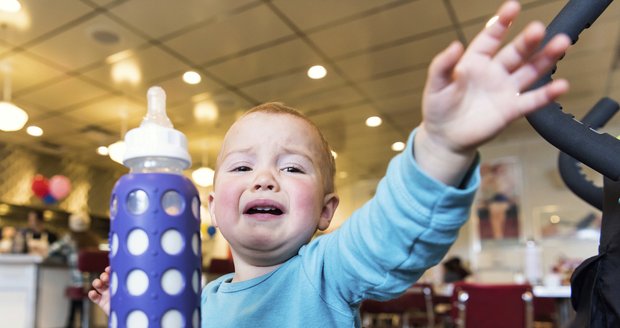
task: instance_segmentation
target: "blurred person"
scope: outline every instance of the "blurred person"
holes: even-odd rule
[[[39,210],[30,210],[27,218],[28,222],[28,227],[20,231],[20,239],[24,240],[19,242],[24,245],[16,245],[19,252],[38,255],[46,257],[48,253],[49,245],[53,243],[58,239],[55,233],[45,227],[43,211]]]
[[[70,295],[71,302],[68,316],[67,327],[73,327],[73,323],[76,318],[76,311],[81,317],[83,314],[83,300],[79,296],[84,295],[88,287],[88,281],[84,281],[82,274],[78,268],[78,258],[79,252],[86,249],[97,248],[100,242],[100,238],[90,230],[91,217],[85,212],[77,212],[70,215],[68,223],[69,227],[69,232],[56,242],[50,246],[49,255],[50,258],[59,258],[66,262],[69,267],[71,276],[71,282],[68,291],[72,291],[78,295]],[[80,293],[80,289],[84,289],[84,293]],[[74,294],[69,292],[67,294]]]
[[[11,253],[13,248],[14,241],[17,233],[16,228],[12,226],[5,226],[4,228],[3,226],[0,242],[0,253]]]
[[[464,281],[467,277],[471,275],[471,272],[463,265],[462,261],[459,257],[455,256],[447,260],[443,263],[444,272],[443,277],[444,283],[448,284],[460,281]]]

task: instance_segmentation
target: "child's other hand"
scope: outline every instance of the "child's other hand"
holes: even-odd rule
[[[89,299],[96,304],[109,316],[110,308],[110,294],[109,290],[110,276],[110,268],[108,265],[103,273],[102,272],[99,278],[94,280],[92,284],[94,290],[89,290],[88,295]]]
[[[418,155],[427,156],[427,152],[431,150],[430,169],[444,170],[439,163],[457,163],[468,168],[478,146],[494,137],[511,122],[549,103],[568,90],[568,83],[563,80],[557,80],[534,90],[526,91],[529,86],[549,71],[571,43],[570,39],[564,35],[555,36],[543,49],[538,50],[545,33],[545,27],[539,22],[531,23],[507,45],[502,48],[502,42],[512,21],[518,16],[521,7],[517,1],[508,1],[501,6],[497,13],[497,21],[480,32],[466,49],[456,41],[435,57],[430,67],[423,98],[423,121],[416,139],[421,138],[423,143],[416,142],[416,147],[422,146],[428,149],[416,149],[416,160]],[[459,183],[459,173],[458,176],[438,177],[448,183]],[[428,169],[422,162],[423,169]],[[425,152],[418,154],[418,150]]]

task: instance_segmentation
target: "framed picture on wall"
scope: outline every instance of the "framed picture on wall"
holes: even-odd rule
[[[585,204],[582,206],[565,206],[553,205],[541,206],[533,208],[533,215],[535,227],[536,239],[544,241],[550,241],[557,240],[562,241],[567,239],[574,240],[590,240],[598,242],[600,235],[602,216],[601,212]]]
[[[520,201],[522,188],[521,183],[521,170],[517,157],[507,157],[481,163],[481,185],[475,200],[474,214],[477,218],[479,239],[482,243],[490,241],[513,244],[518,242],[521,230],[520,217]]]

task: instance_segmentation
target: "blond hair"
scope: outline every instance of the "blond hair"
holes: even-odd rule
[[[285,105],[279,102],[268,102],[252,108],[241,116],[237,121],[238,121],[251,114],[256,113],[261,113],[291,115],[301,119],[313,128],[316,132],[321,142],[320,148],[321,154],[320,162],[324,165],[320,165],[320,169],[324,184],[325,194],[335,192],[335,187],[334,183],[336,167],[335,161],[328,143],[320,130],[313,121],[296,109]]]

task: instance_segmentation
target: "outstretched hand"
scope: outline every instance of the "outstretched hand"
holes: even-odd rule
[[[569,90],[566,80],[556,80],[536,89],[526,91],[529,86],[547,73],[564,53],[572,41],[565,35],[555,36],[544,48],[538,49],[545,34],[545,26],[538,22],[531,23],[506,46],[500,47],[511,23],[518,15],[520,8],[518,1],[508,1],[498,10],[495,21],[481,31],[465,50],[459,42],[455,42],[435,57],[430,67],[423,100],[423,121],[416,139],[421,138],[420,143],[416,140],[416,158],[428,173],[449,184],[458,184],[466,168],[470,165],[478,147],[495,136],[511,122],[547,104]]]
[[[94,280],[92,284],[94,290],[89,290],[88,295],[89,299],[96,304],[108,315],[110,311],[110,294],[109,290],[110,278],[110,266],[107,266],[104,271],[99,278]]]

